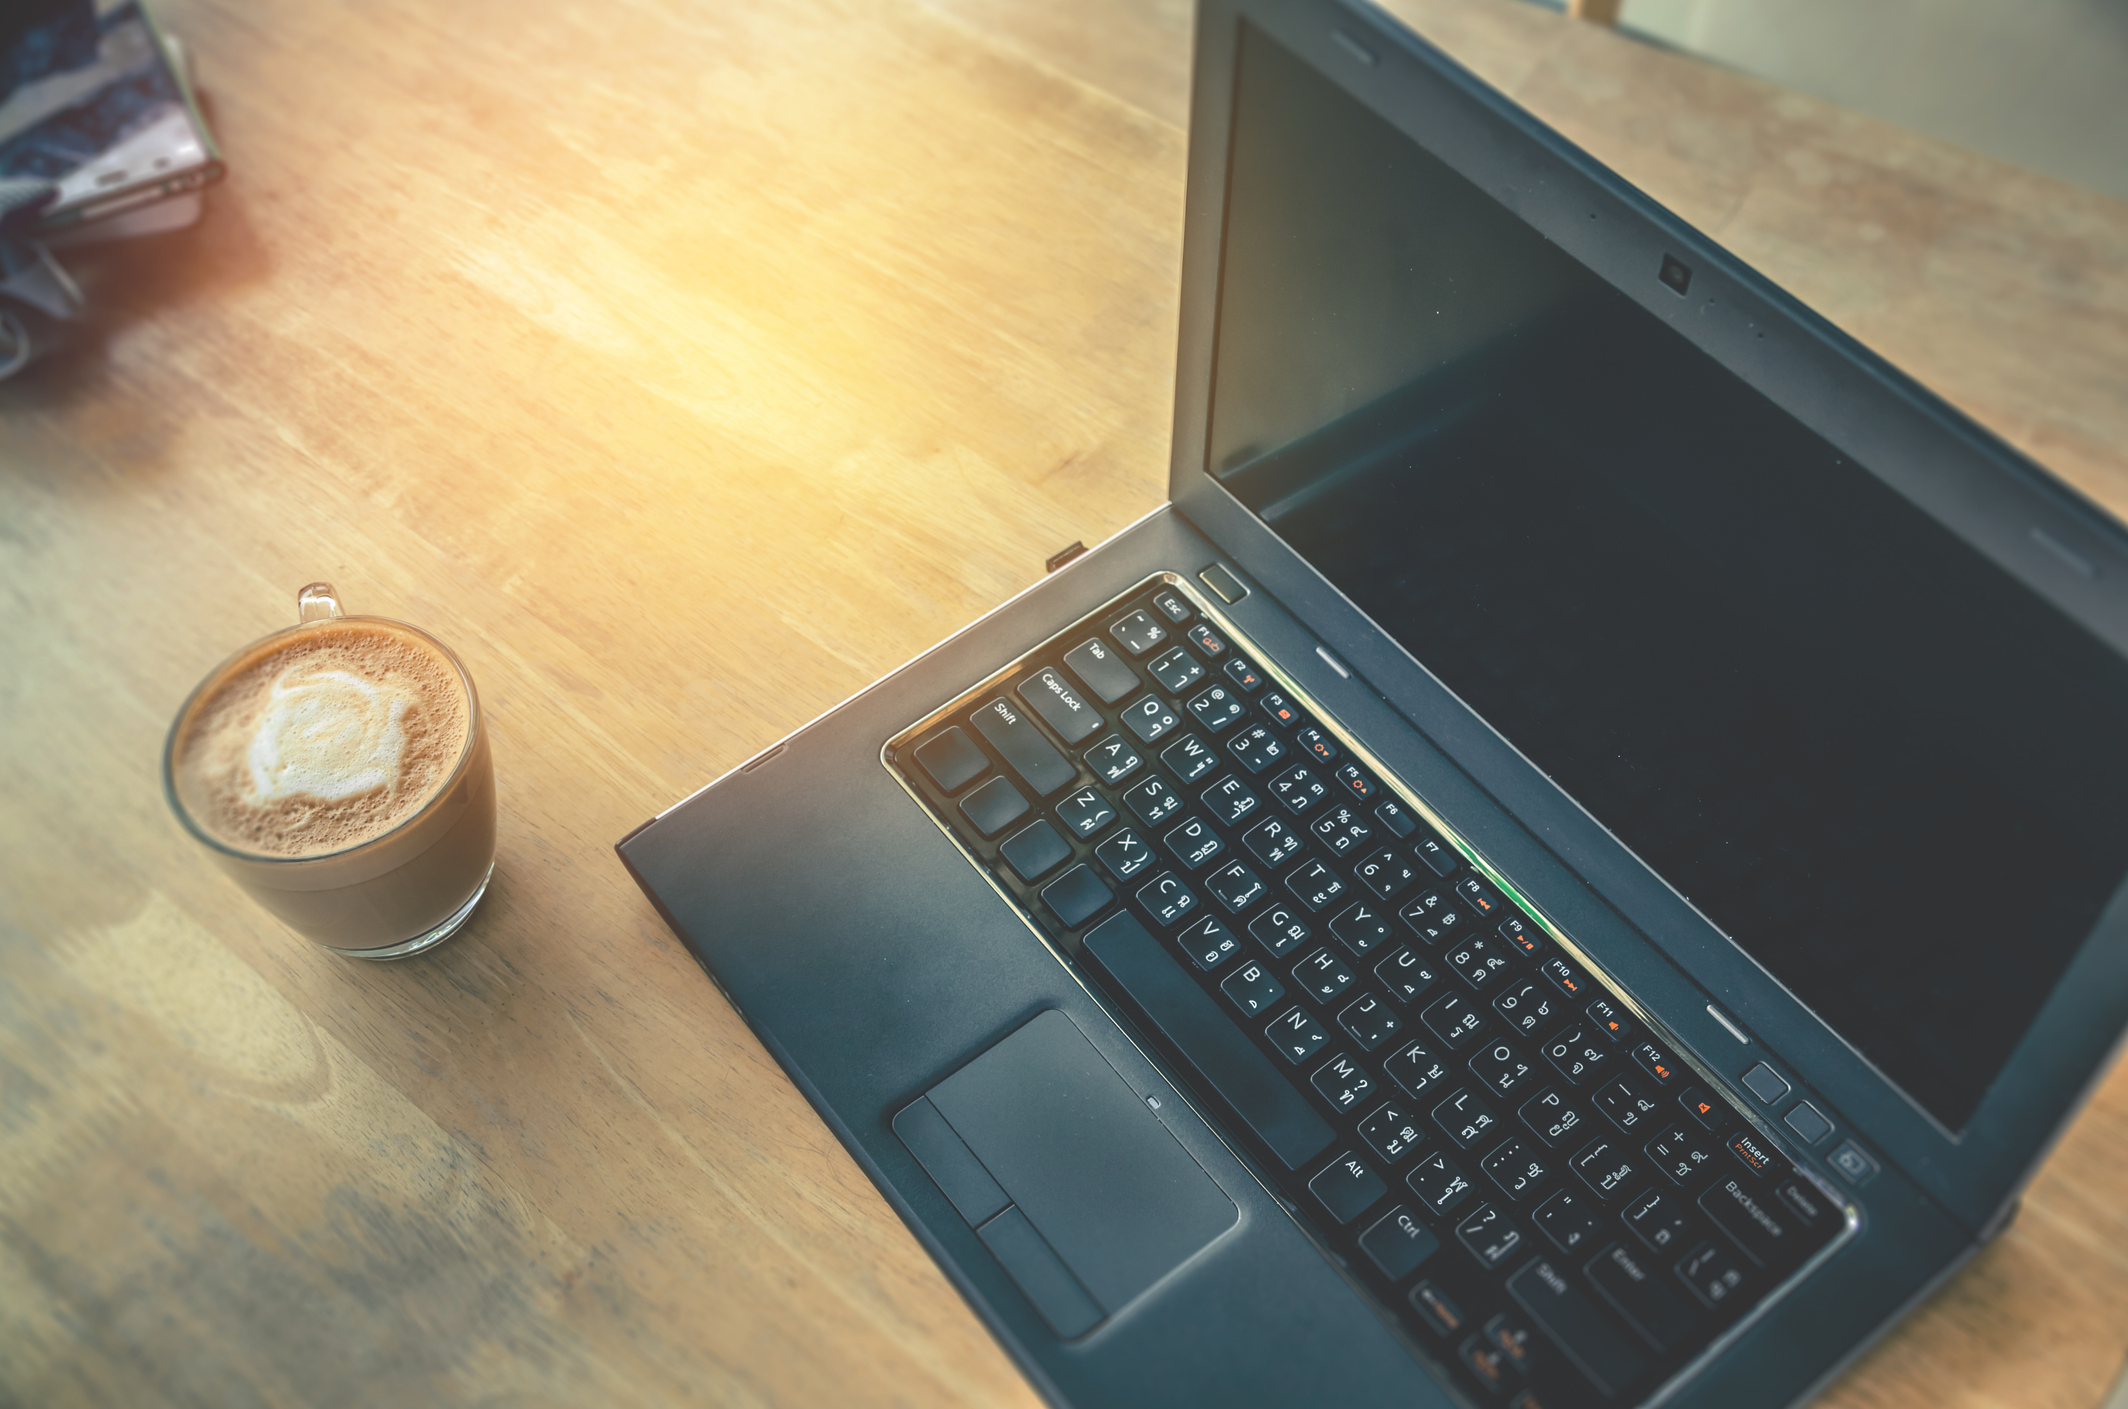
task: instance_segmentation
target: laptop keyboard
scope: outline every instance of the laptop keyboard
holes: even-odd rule
[[[1473,1398],[1531,1409],[1640,1402],[1737,1325],[1847,1229],[1841,1206],[1599,976],[1450,840],[1449,824],[1391,786],[1178,583],[1146,583],[887,744],[886,757],[914,793],[1076,966],[1122,1006],[1255,1171],[1402,1330],[1418,1357]]]

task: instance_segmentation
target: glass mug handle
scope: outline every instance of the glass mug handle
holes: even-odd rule
[[[342,617],[343,613],[335,588],[328,582],[314,582],[302,588],[298,595],[299,624],[328,621]]]

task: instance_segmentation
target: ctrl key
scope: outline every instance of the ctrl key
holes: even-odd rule
[[[1439,1239],[1421,1223],[1406,1206],[1399,1205],[1374,1223],[1360,1238],[1360,1246],[1390,1282],[1400,1282],[1435,1253],[1440,1247]]]

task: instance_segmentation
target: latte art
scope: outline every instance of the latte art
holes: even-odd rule
[[[446,782],[466,743],[470,705],[454,666],[413,634],[373,620],[343,619],[292,636],[231,667],[186,724],[174,762],[174,780],[188,810],[219,838],[240,849],[289,856],[312,855],[352,846],[386,832],[420,808]]]
[[[334,802],[361,793],[395,789],[406,743],[402,722],[412,700],[343,670],[325,670],[292,680],[287,674],[273,684],[269,703],[248,752],[254,803],[264,804],[299,795]]]

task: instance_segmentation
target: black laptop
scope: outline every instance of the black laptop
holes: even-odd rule
[[[1198,16],[1171,503],[623,840],[620,854],[660,910],[1043,1393],[1065,1405],[1783,1405],[1803,1399],[2008,1222],[2024,1181],[2117,1045],[2128,1007],[2128,540],[2099,512],[1373,9],[1326,0],[1204,0]]]

